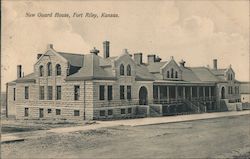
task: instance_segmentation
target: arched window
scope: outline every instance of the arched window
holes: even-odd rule
[[[175,74],[175,78],[178,78],[178,72],[176,70]]]
[[[170,74],[168,70],[167,73],[167,78],[170,78]]]
[[[39,68],[39,75],[40,77],[44,76],[44,68],[45,67],[41,66]]]
[[[229,73],[228,75],[228,80],[230,80],[230,76],[231,77]]]
[[[233,80],[233,74],[231,74],[231,80]]]
[[[174,78],[174,69],[172,67],[171,72],[171,78]]]
[[[60,64],[57,64],[56,67],[56,73],[57,77],[59,75],[61,75],[61,68]]]
[[[127,76],[131,76],[131,66],[129,65],[127,65]]]
[[[122,63],[120,66],[120,75],[124,75],[124,65]]]
[[[50,61],[47,65],[47,75],[50,76],[52,75],[52,65]]]

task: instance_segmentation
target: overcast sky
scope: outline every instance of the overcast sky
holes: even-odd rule
[[[5,90],[5,83],[10,81],[16,79],[16,65],[21,64],[25,74],[33,72],[33,65],[36,61],[36,54],[45,52],[48,43],[53,43],[55,50],[60,51],[76,53],[89,53],[89,50],[94,46],[100,49],[102,57],[102,42],[108,39],[111,43],[111,56],[121,55],[122,49],[127,48],[130,53],[140,52],[144,53],[144,61],[147,54],[158,54],[163,60],[167,60],[173,55],[177,62],[184,58],[187,66],[212,66],[212,59],[218,58],[218,67],[225,68],[231,64],[236,73],[236,79],[245,81],[249,80],[249,1],[203,1],[189,1],[148,1],[144,2],[140,1],[132,1],[128,2],[122,1],[117,2],[115,1],[65,1],[61,2],[53,1],[23,1],[19,2],[15,1],[9,2],[3,0],[2,8],[2,90]],[[25,17],[26,12],[35,13],[56,13],[56,12],[73,14],[74,12],[83,13],[90,12],[99,14],[104,13],[115,13],[119,15],[119,18],[98,18],[94,19],[90,18],[29,18]]]

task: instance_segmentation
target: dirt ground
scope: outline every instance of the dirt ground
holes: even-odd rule
[[[250,115],[245,115],[243,116],[239,116],[186,122],[152,125],[132,127],[130,126],[119,126],[88,131],[63,134],[58,134],[50,133],[34,138],[28,139],[22,142],[1,144],[1,152],[2,158],[89,158],[172,158],[242,158],[250,158]]]

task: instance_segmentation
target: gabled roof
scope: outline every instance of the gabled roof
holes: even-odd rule
[[[69,62],[71,66],[80,67],[82,67],[83,66],[84,56],[85,55],[72,53],[58,52],[61,56],[62,56]]]
[[[148,68],[144,65],[136,65],[136,79],[139,80],[155,80],[155,77],[149,72]]]
[[[224,73],[225,73],[227,69],[212,69],[210,70],[213,74],[218,75],[223,75],[224,77]]]
[[[201,80],[199,81],[208,82],[216,82],[220,81],[208,68],[204,67],[194,67],[190,68],[195,75]]]
[[[162,62],[158,62],[150,63],[147,65],[147,67],[149,71],[149,72],[153,73],[160,72],[160,68],[168,62],[166,61]]]
[[[12,82],[20,83],[19,82],[21,83],[24,82],[35,82],[35,73],[31,73],[29,74],[24,76],[13,81]]]

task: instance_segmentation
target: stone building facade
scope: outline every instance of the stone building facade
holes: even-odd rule
[[[7,116],[19,119],[65,119],[86,120],[114,118],[126,118],[169,115],[188,113],[198,113],[210,111],[216,111],[235,110],[240,105],[239,82],[235,78],[235,74],[231,66],[224,69],[217,69],[217,60],[213,60],[214,68],[200,67],[186,67],[183,60],[177,63],[172,56],[169,61],[163,61],[155,55],[148,55],[148,62],[143,64],[142,53],[136,53],[132,56],[125,48],[120,56],[110,57],[110,42],[106,40],[103,44],[103,57],[99,56],[99,51],[95,48],[88,54],[78,54],[59,52],[54,49],[52,44],[48,45],[47,51],[43,54],[37,54],[37,61],[34,65],[34,72],[26,76],[22,76],[22,65],[17,65],[17,80],[7,83]]]

